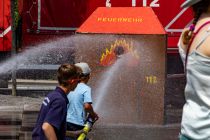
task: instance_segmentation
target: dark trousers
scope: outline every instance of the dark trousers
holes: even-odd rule
[[[71,123],[67,122],[67,131],[76,131],[81,130],[85,127],[83,126],[78,125]],[[66,140],[77,140],[77,138],[73,137],[66,137]],[[88,140],[86,137],[85,140]]]

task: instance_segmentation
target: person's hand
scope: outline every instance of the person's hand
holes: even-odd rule
[[[94,122],[98,120],[99,118],[98,113],[97,115],[94,111],[94,119],[93,117]]]

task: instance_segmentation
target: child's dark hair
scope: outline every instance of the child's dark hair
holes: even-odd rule
[[[68,85],[68,80],[72,78],[77,78],[79,76],[80,70],[79,68],[72,64],[63,64],[58,68],[57,73],[57,78],[60,86],[61,85],[65,87]]]
[[[203,0],[201,1],[196,4],[195,4],[192,6],[194,14],[194,19],[192,24],[189,29],[184,32],[183,35],[182,39],[184,44],[187,45],[189,45],[189,43],[193,35],[194,30],[198,20],[200,18],[201,14],[207,12],[208,10],[208,8],[210,4],[210,0]]]

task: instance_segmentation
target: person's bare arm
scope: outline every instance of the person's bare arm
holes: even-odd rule
[[[47,139],[48,140],[57,140],[57,139],[53,126],[46,122],[44,124],[43,122],[42,128],[44,132],[45,136]]]
[[[85,103],[84,105],[85,111],[89,113],[92,119],[94,119],[94,121],[98,120],[99,119],[98,115],[94,112],[92,105],[89,103]]]

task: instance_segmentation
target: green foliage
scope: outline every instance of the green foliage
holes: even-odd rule
[[[14,7],[14,23],[15,29],[18,25],[19,15],[18,4],[18,0],[15,0]]]

